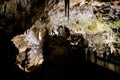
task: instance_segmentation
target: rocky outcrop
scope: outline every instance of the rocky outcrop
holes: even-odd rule
[[[43,45],[42,46],[43,41],[42,40],[43,38],[40,40],[37,39],[32,29],[29,30],[23,34],[17,36],[12,39],[12,40],[15,45],[19,50],[19,53],[16,58],[16,62],[15,62],[18,67],[22,70],[26,72],[30,72],[35,70],[35,68],[39,66],[44,60],[42,47]]]
[[[14,73],[16,70],[16,65],[15,63],[17,62],[16,60],[17,56],[16,58],[17,53],[19,57],[19,51],[21,51],[21,48],[20,50],[17,48],[16,47],[11,40],[14,36],[16,36],[20,34],[24,34],[27,30],[28,29],[35,23],[35,21],[39,19],[42,23],[49,21],[48,16],[48,11],[52,9],[54,5],[56,5],[58,2],[58,0],[26,0],[1,0],[0,3],[0,39],[1,55],[0,53],[1,58],[1,62],[2,68],[0,69],[4,70],[5,75],[8,75],[12,73],[13,72],[14,75],[18,73]],[[26,46],[28,46],[24,40],[25,39],[22,39],[26,50]],[[38,43],[36,48],[37,48],[35,52],[36,54],[36,51],[40,52],[42,52],[38,50]],[[42,59],[42,57],[41,53],[40,53],[41,57],[38,58],[34,57],[37,59]],[[22,64],[19,61],[18,61],[20,64]],[[23,56],[25,57],[25,53]],[[32,57],[34,56],[30,56],[30,58]],[[37,63],[33,63],[31,64],[35,64]],[[34,34],[36,35],[39,33]],[[31,44],[35,45],[34,43]],[[29,31],[30,33],[32,32],[30,31]],[[23,35],[22,38],[24,38]],[[31,46],[30,44],[29,47]],[[29,50],[28,48],[27,50]],[[13,77],[12,75],[11,77]],[[31,54],[31,51],[30,52]],[[33,62],[33,59],[32,60]]]

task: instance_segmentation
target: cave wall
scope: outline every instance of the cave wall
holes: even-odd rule
[[[27,28],[30,28],[30,25],[34,23],[35,20],[39,18],[44,18],[44,20],[47,15],[48,10],[50,10],[53,6],[53,5],[58,3],[58,0],[49,1],[39,0],[3,0],[5,1],[1,1],[0,4],[0,18],[1,16],[0,20],[1,24],[0,22],[0,30],[4,30],[6,33],[11,34],[11,37],[17,34],[23,33]]]
[[[56,5],[59,1],[63,1],[61,0],[0,0],[0,43],[1,51],[0,58],[1,56],[0,60],[2,65],[1,71],[3,68],[5,71],[6,72],[10,71],[10,74],[13,69],[14,64],[15,62],[16,54],[18,54],[18,51],[16,47],[15,49],[15,47],[11,41],[11,40],[13,37],[22,33],[32,26],[36,20],[40,19],[41,21],[41,22],[45,23],[48,17],[48,11],[52,9],[54,5]],[[109,1],[107,0],[98,0],[101,1]],[[112,1],[114,0],[110,0]],[[116,0],[118,1],[120,0]]]
[[[1,47],[0,61],[2,68],[0,70],[3,70],[0,72],[4,75],[10,75],[10,73],[14,73],[16,57],[17,53],[18,55],[18,50],[14,45],[11,40],[13,37],[22,33],[32,26],[36,20],[41,19],[41,23],[42,22],[46,21],[48,15],[47,14],[48,10],[52,9],[53,6],[59,2],[59,0],[49,0],[51,1],[47,0],[0,0],[0,49]],[[12,76],[11,76],[12,78],[15,74]]]

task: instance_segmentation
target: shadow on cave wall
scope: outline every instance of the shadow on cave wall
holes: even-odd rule
[[[45,6],[49,6],[47,10],[52,9],[53,5],[58,3],[58,0],[54,0],[49,3],[48,2],[50,1],[38,0],[30,0],[32,1],[28,0],[23,1],[21,0],[4,0],[0,1],[0,46],[1,50],[0,55],[0,63],[1,65],[0,72],[3,76],[7,76],[2,78],[6,79],[8,75],[9,76],[10,74],[11,79],[16,77],[20,77],[24,75],[24,72],[20,70],[18,70],[15,64],[16,58],[17,53],[18,55],[18,50],[12,42],[11,39],[15,36],[20,34],[27,30],[29,28],[30,28],[33,23],[38,19],[46,15],[45,11],[44,13]],[[21,73],[23,73],[23,75],[18,75]]]
[[[19,52],[17,48],[15,46],[11,40],[13,37],[22,33],[28,29],[29,28],[30,28],[33,23],[40,18],[44,21],[43,22],[45,21],[48,10],[52,9],[53,6],[59,2],[59,0],[53,0],[49,1],[41,0],[26,0],[22,2],[22,0],[3,0],[1,1],[0,2],[0,46],[1,50],[0,59],[0,63],[2,68],[1,69],[1,74],[7,76],[11,75],[10,77],[11,79],[15,79],[15,76],[20,78],[21,77],[25,77],[24,74],[25,74],[24,72],[18,69],[15,63],[16,61],[16,56]],[[3,77],[4,79],[8,77]],[[21,75],[22,73],[23,75]]]

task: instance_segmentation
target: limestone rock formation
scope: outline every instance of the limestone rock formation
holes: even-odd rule
[[[48,11],[52,9],[54,5],[56,5],[58,2],[58,0],[1,0],[0,3],[0,44],[2,48],[1,55],[3,57],[1,61],[2,61],[1,64],[5,66],[1,69],[7,70],[3,72],[8,72],[9,70],[11,74],[12,70],[14,73],[14,69],[16,69],[15,63],[15,58],[19,59],[20,58],[19,53],[22,54],[23,58],[20,62],[18,59],[18,61],[20,65],[24,58],[25,58],[25,54],[27,54],[23,51],[27,50],[27,53],[32,53],[32,52],[28,50],[33,50],[34,54],[35,52],[35,57],[36,55],[40,55],[41,57],[38,58],[36,57],[30,60],[30,62],[33,62],[30,66],[33,65],[37,65],[38,62],[36,63],[35,64],[33,59],[37,58],[36,59],[38,60],[43,58],[43,56],[41,55],[42,51],[41,51],[37,48],[42,48],[37,45],[39,45],[37,41],[36,41],[38,38],[37,36],[37,39],[35,37],[35,41],[37,43],[32,42],[34,39],[32,40],[30,37],[26,37],[26,35],[31,35],[33,36],[32,38],[34,38],[34,36],[33,32],[30,30],[26,30],[30,28],[31,28],[34,23],[39,19],[40,21],[44,23],[48,21],[49,21],[48,16]],[[12,41],[10,40],[14,38],[13,37],[14,37],[15,44]],[[35,35],[39,35],[39,32],[35,33]],[[16,48],[17,47],[19,51],[18,53]],[[34,56],[29,56],[29,58],[33,57]],[[36,47],[30,47],[34,45]],[[36,48],[34,52],[33,48]],[[14,45],[17,44],[16,47]],[[20,66],[22,69],[24,68]],[[27,62],[22,62],[24,63],[26,63]],[[28,32],[28,33],[25,32],[29,31]],[[20,42],[17,41],[21,40],[20,41]],[[42,61],[40,62],[41,64],[42,62]],[[24,41],[27,40],[29,41]],[[28,39],[30,38],[30,40]],[[10,47],[11,46],[13,47]],[[31,48],[28,48],[29,47]],[[37,54],[38,53],[40,54]]]
[[[43,48],[43,45],[39,43],[42,43],[43,36],[41,40],[38,40],[38,39],[35,34],[35,32],[31,29],[28,30],[23,34],[16,36],[12,39],[13,42],[18,49],[19,51],[19,53],[16,58],[16,63],[19,67],[21,69],[25,71],[26,72],[30,72],[34,71],[37,67],[41,65],[44,60],[42,46]],[[36,33],[39,33],[39,31],[36,31]]]

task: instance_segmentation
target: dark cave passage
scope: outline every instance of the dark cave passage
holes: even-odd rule
[[[81,50],[76,48],[75,46],[74,49],[72,49],[70,54],[72,55],[61,57],[59,61],[55,60],[49,62],[49,61],[45,63],[43,63],[43,66],[40,71],[40,75],[38,70],[37,76],[36,74],[33,78],[29,79],[32,80],[37,80],[41,79],[46,80],[81,80],[81,79],[85,80],[89,79],[92,80],[90,79],[97,80],[119,80],[120,78],[120,74],[117,73],[105,68],[98,65],[90,62],[88,61],[86,61],[84,51],[82,48]],[[79,53],[83,52],[83,54],[81,54]]]
[[[68,55],[62,56],[57,59],[53,59],[48,61],[48,60],[43,62],[42,66],[34,71],[34,72],[29,74],[28,72],[28,74],[16,68],[15,70],[15,68],[9,72],[9,70],[5,72],[4,70],[4,72],[7,79],[8,76],[10,76],[9,79],[16,80],[81,80],[81,79],[85,80],[89,79],[102,80],[119,80],[120,78],[120,74],[117,73],[105,68],[98,65],[90,62],[91,61],[86,61],[84,51],[84,49],[77,49],[79,48],[75,46],[71,46],[74,48],[72,48],[70,53],[69,54],[71,55]],[[82,52],[84,54],[79,54]],[[11,66],[7,67],[10,69],[9,67]],[[5,77],[3,78],[4,80],[5,78]]]

